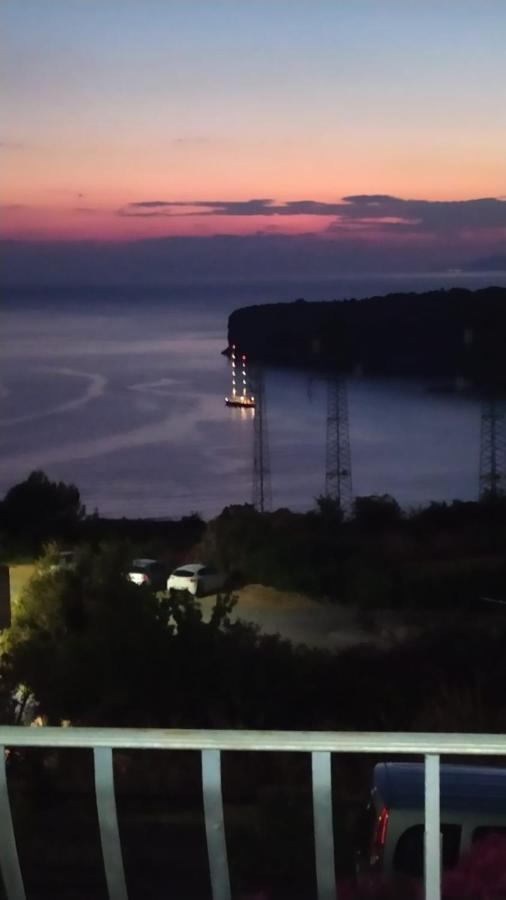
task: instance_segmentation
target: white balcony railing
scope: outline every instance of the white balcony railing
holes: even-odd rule
[[[128,900],[118,825],[114,785],[112,751],[116,749],[199,750],[201,754],[204,813],[213,900],[230,900],[231,894],[224,823],[221,781],[221,751],[270,751],[311,753],[315,854],[318,900],[336,900],[332,811],[331,753],[357,753],[380,754],[385,760],[396,754],[424,755],[425,760],[425,863],[424,876],[426,900],[440,900],[441,861],[440,854],[439,764],[441,755],[475,756],[506,755],[506,735],[401,733],[230,731],[95,728],[33,728],[0,726],[0,864],[8,900],[25,900],[26,896],[18,855],[10,807],[5,764],[5,748],[33,747],[46,748],[88,748],[93,750],[97,812],[109,900]]]

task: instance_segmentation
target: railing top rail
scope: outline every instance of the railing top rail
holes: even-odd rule
[[[79,748],[110,747],[116,749],[135,749],[261,751],[308,752],[318,751],[364,753],[423,754],[490,755],[506,755],[506,735],[489,734],[392,732],[264,731],[224,730],[75,727],[44,727],[0,726],[0,745],[11,747],[56,747]]]

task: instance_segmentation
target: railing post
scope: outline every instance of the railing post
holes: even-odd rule
[[[102,849],[109,900],[127,900],[127,893],[118,825],[114,785],[112,751],[111,747],[94,747],[94,754],[95,786],[97,808]]]
[[[26,895],[20,867],[12,819],[5,765],[5,747],[0,745],[0,853],[0,865],[6,893],[7,900],[25,900]]]
[[[441,850],[440,827],[440,758],[438,754],[425,754],[425,820],[424,843],[424,868],[425,900],[440,900],[441,894]]]
[[[231,896],[226,842],[224,824],[221,776],[221,754],[219,750],[202,750],[201,754],[204,813],[212,893],[213,900],[230,900]]]
[[[312,782],[315,853],[318,900],[336,900],[336,890],[333,827],[331,769],[331,752],[312,752]]]

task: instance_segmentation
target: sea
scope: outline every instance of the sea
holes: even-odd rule
[[[252,304],[371,296],[396,291],[417,291],[458,286],[474,289],[494,284],[506,287],[506,272],[371,276],[308,282],[185,284],[155,287],[5,289],[0,322],[0,496],[34,470],[43,470],[50,478],[76,484],[88,511],[111,517],[178,518],[196,511],[207,520],[229,505],[251,503],[253,485],[253,413],[226,407],[223,399],[230,389],[230,363],[222,352],[227,345],[227,319],[232,310]],[[482,399],[475,391],[455,389],[442,379],[356,376],[347,379],[353,495],[391,494],[406,510],[433,502],[478,498],[481,407]],[[303,511],[315,508],[315,498],[324,491],[327,404],[325,379],[310,372],[270,367],[264,373],[272,507]]]

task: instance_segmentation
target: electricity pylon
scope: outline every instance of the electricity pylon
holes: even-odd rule
[[[490,393],[482,401],[481,426],[480,457],[479,492],[480,499],[493,498],[506,494],[506,400]]]
[[[350,516],[352,509],[352,493],[351,460],[347,392],[347,385],[345,377],[340,375],[328,376],[327,383],[327,414],[325,495],[336,502],[344,516]]]
[[[254,422],[253,485],[253,494],[252,499],[254,507],[260,512],[268,510],[271,504],[271,489],[269,451],[265,394],[263,371],[261,365],[255,365],[252,374],[252,392],[255,399]]]

